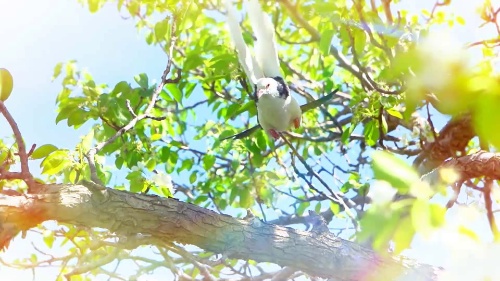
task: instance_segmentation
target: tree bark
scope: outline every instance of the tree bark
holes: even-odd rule
[[[328,231],[302,231],[280,226],[267,224],[255,218],[241,220],[174,199],[103,188],[94,184],[76,185],[49,184],[51,185],[39,185],[38,193],[19,196],[0,195],[0,247],[8,245],[8,241],[20,231],[29,229],[46,220],[51,220],[81,226],[106,228],[120,236],[135,241],[136,246],[143,244],[176,242],[195,245],[207,251],[219,253],[231,258],[269,262],[303,271],[310,275],[331,278],[331,280],[436,280],[440,269],[393,257],[383,257],[372,251],[352,242],[336,237]],[[144,236],[152,238],[141,240]]]

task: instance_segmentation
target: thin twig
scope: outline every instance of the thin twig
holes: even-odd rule
[[[378,118],[377,119],[379,127],[379,139],[378,141],[381,148],[386,149],[386,146],[385,146],[383,141],[385,133],[384,131],[383,124],[384,118],[383,114],[384,110],[384,106],[382,105],[380,105]]]
[[[430,126],[434,140],[437,140],[438,138],[434,125],[432,121],[429,106],[429,102],[427,102],[426,105],[427,116],[427,120]]]
[[[292,5],[289,0],[281,0],[278,2],[281,2],[289,12],[292,19],[297,22],[303,27],[304,27],[311,36],[311,41],[319,41],[321,37],[318,31],[305,20],[298,12],[297,7]]]
[[[6,107],[3,101],[0,101],[0,111],[5,118],[9,124],[14,134],[15,139],[18,146],[18,156],[19,154],[21,168],[20,179],[24,180],[27,185],[28,189],[28,193],[34,193],[34,187],[35,183],[34,179],[29,170],[28,159],[28,155],[26,152],[26,147],[21,133],[17,124],[12,116]]]
[[[150,114],[164,86],[169,83],[177,83],[180,79],[180,69],[178,69],[176,78],[172,79],[166,79],[171,70],[173,62],[173,51],[178,37],[175,35],[176,27],[176,20],[173,16],[171,28],[171,35],[167,66],[166,67],[161,77],[161,81],[155,90],[147,107],[142,114],[137,115],[126,125],[118,130],[112,137],[105,141],[96,145],[95,147],[89,150],[85,156],[88,160],[91,174],[91,180],[99,184],[103,185],[97,175],[97,171],[95,163],[95,155],[106,146],[110,144],[125,133],[131,129],[140,121],[146,118],[154,119],[158,119]]]
[[[349,210],[350,208],[344,200],[343,196],[333,191],[323,179],[308,165],[306,161],[298,152],[295,148],[288,140],[283,134],[279,133],[281,137],[284,141],[291,149],[295,155],[305,167],[311,175],[317,178],[320,183],[332,194],[335,198],[325,194],[313,186],[309,185],[310,188],[331,200],[340,204],[344,207],[347,214],[354,220],[355,218],[353,214]],[[354,206],[354,205],[349,203],[349,205]]]
[[[485,204],[485,207],[487,211],[487,215],[490,227],[491,230],[495,241],[500,241],[500,233],[498,229],[494,215],[492,211],[492,206],[491,191],[493,183],[493,180],[489,179],[486,179],[483,191]]]
[[[393,23],[393,18],[390,5],[391,4],[391,0],[382,0],[383,8],[386,18],[389,24],[392,25]]]

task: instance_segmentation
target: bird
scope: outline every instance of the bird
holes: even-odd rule
[[[251,50],[245,43],[242,36],[242,32],[231,0],[226,0],[227,16],[227,22],[229,29],[230,36],[237,52],[239,61],[246,75],[254,86],[254,98],[257,108],[258,125],[235,135],[223,138],[220,140],[231,139],[239,139],[249,135],[261,128],[276,140],[280,137],[280,133],[286,131],[291,127],[299,128],[301,124],[302,108],[291,94],[288,86],[283,77],[280,67],[273,24],[270,19],[263,11],[258,0],[251,0],[247,2],[247,7],[250,23],[254,32],[256,39],[254,46],[255,56],[252,56]]]
[[[251,54],[250,50],[243,40],[241,28],[236,17],[236,12],[230,0],[226,0],[226,5],[228,13],[228,24],[231,37],[237,51],[239,60],[247,76],[255,87],[254,98],[256,102],[258,122],[263,129],[275,139],[279,138],[279,133],[285,131],[292,125],[296,128],[300,127],[302,113],[299,105],[295,98],[291,95],[288,86],[282,77],[277,51],[274,28],[269,18],[263,12],[258,0],[249,0],[247,6],[250,22],[256,37],[255,50],[255,57]]]
[[[339,90],[340,89],[335,89],[330,93],[320,98],[303,105],[299,106],[303,114],[304,113],[308,111],[318,107],[322,105],[334,97],[334,96]],[[220,139],[221,141],[229,139],[242,139],[247,137],[251,135],[263,127],[259,124],[236,134],[226,137]]]

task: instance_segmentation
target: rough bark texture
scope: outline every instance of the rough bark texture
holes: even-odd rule
[[[37,195],[17,196],[0,195],[0,243],[5,242],[20,231],[28,229],[43,221],[50,220],[82,226],[106,228],[130,240],[136,240],[136,245],[141,244],[141,237],[150,235],[151,239],[145,239],[143,244],[150,244],[152,240],[163,243],[176,242],[195,245],[208,251],[224,254],[231,258],[251,259],[262,262],[267,261],[301,270],[311,275],[333,278],[330,280],[436,280],[437,269],[390,258],[383,258],[372,251],[349,241],[338,238],[328,232],[306,232],[284,227],[266,224],[257,219],[240,220],[187,203],[172,199],[108,189],[102,189],[87,185],[40,185]]]
[[[470,114],[467,114],[460,117],[454,118],[447,123],[439,133],[435,141],[427,146],[417,158],[414,163],[416,167],[418,167],[421,174],[426,174],[443,163],[446,159],[457,157],[460,152],[463,157],[468,143],[475,135],[475,132],[472,125],[472,118]]]

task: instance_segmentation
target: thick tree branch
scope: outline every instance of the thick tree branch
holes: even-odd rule
[[[427,145],[419,156],[415,159],[414,164],[418,169],[421,174],[425,174],[442,164],[443,164],[446,159],[457,157],[459,153],[463,153],[468,143],[475,135],[470,114],[465,115],[454,119],[447,123],[439,133],[434,142]]]
[[[129,239],[135,239],[140,243],[139,235],[151,235],[151,239],[144,239],[144,243],[151,243],[152,239],[162,244],[174,241],[185,244],[191,244],[215,253],[221,253],[230,258],[252,259],[261,262],[271,262],[301,270],[311,275],[334,278],[338,280],[394,280],[405,276],[403,280],[435,280],[439,269],[428,266],[417,265],[390,258],[383,258],[372,251],[349,241],[336,237],[328,232],[306,232],[267,224],[255,218],[248,220],[240,220],[190,204],[171,199],[110,189],[102,189],[99,197],[85,186],[79,185],[54,185],[41,186],[37,195],[17,196],[8,196],[0,195],[0,241],[13,236],[19,231],[29,229],[46,220],[50,220],[82,226],[105,228]]]
[[[439,179],[439,170],[445,168],[452,168],[456,173],[460,175],[459,179],[456,181],[464,181],[476,178],[486,177],[493,180],[500,180],[500,153],[495,153],[483,151],[478,151],[480,152],[460,157],[451,159],[445,162],[438,168],[427,174],[422,177],[423,180],[433,183],[437,182]]]

